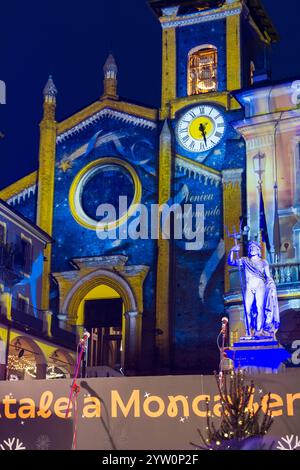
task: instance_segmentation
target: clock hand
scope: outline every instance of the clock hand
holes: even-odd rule
[[[202,122],[199,127],[199,129],[203,137],[205,145],[206,147],[207,143],[206,134],[205,127]]]

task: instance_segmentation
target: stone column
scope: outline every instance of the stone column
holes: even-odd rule
[[[143,315],[136,311],[132,311],[124,313],[125,319],[125,336],[124,367],[126,375],[134,375],[139,368],[140,356],[140,330],[141,316]]]
[[[45,313],[44,311],[43,322],[43,331],[48,337],[52,337],[51,329],[52,317],[52,312],[50,311],[46,311]]]
[[[37,373],[36,378],[39,379],[46,379],[47,365],[48,364],[37,364],[36,369],[37,367]]]

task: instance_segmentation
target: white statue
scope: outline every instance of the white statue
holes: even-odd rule
[[[280,321],[276,287],[275,283],[271,275],[268,262],[262,258],[260,245],[252,240],[248,246],[248,256],[240,258],[234,259],[234,252],[239,252],[240,248],[238,244],[231,249],[228,258],[228,264],[231,266],[237,266],[244,271],[245,283],[245,288],[242,286],[245,313],[245,321],[248,334],[259,336],[267,334],[275,334],[279,327]]]

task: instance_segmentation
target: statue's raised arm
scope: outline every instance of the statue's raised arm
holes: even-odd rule
[[[241,260],[234,257],[234,253],[239,253],[240,249],[240,245],[235,245],[230,251],[228,257],[228,265],[231,266],[236,267],[242,264],[242,262]]]

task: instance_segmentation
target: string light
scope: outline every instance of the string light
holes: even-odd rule
[[[23,372],[35,379],[37,378],[37,367],[36,363],[31,360],[24,357],[20,358],[14,355],[8,355],[8,368],[11,372],[18,371]],[[54,365],[48,365],[46,373],[46,379],[65,378],[68,372],[65,373]]]

